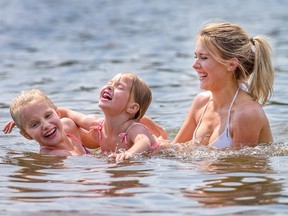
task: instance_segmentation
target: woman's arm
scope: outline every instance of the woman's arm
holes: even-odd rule
[[[231,120],[231,134],[233,137],[233,146],[235,147],[250,146],[254,146],[260,143],[269,143],[273,141],[273,139],[268,119],[262,107],[257,104],[257,106],[252,106],[245,108],[247,109],[242,108],[238,108],[238,111],[236,112]]]
[[[193,134],[197,126],[197,123],[203,110],[210,99],[211,95],[210,92],[202,92],[195,97],[190,107],[187,115],[184,122],[176,136],[172,143],[184,143],[192,140],[193,136]]]

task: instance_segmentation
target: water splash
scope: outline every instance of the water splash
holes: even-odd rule
[[[239,157],[243,156],[248,157],[248,156],[261,157],[285,156],[288,156],[288,144],[287,142],[267,144],[263,145],[259,145],[255,147],[245,147],[238,149],[227,148],[223,149],[210,148],[205,146],[199,145],[192,145],[189,142],[184,144],[175,144],[170,148],[163,151],[161,157],[175,158],[175,159],[188,162],[190,161],[211,160],[213,161],[221,158],[234,157]]]

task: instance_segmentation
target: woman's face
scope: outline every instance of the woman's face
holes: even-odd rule
[[[227,71],[227,66],[217,61],[210,55],[208,51],[204,46],[200,39],[198,39],[196,43],[195,50],[195,60],[192,66],[196,71],[198,75],[200,82],[200,88],[206,90],[211,90],[209,91],[217,90],[221,88],[227,84],[227,80],[231,75],[232,74]]]

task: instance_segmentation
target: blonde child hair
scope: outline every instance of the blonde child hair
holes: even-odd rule
[[[30,89],[32,90],[27,90],[21,91],[20,95],[14,98],[14,99],[10,105],[10,113],[12,118],[15,123],[15,124],[20,130],[24,130],[23,126],[22,117],[22,111],[24,107],[25,106],[31,103],[36,103],[45,101],[50,107],[56,110],[57,110],[57,108],[48,97],[46,94],[38,89]]]

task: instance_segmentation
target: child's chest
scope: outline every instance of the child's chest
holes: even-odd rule
[[[122,150],[126,150],[128,149],[128,145],[127,142],[128,142],[126,134],[121,134],[117,136],[112,137],[114,136],[104,135],[102,136],[100,141],[99,142],[100,147],[102,152],[117,152],[122,149]]]

